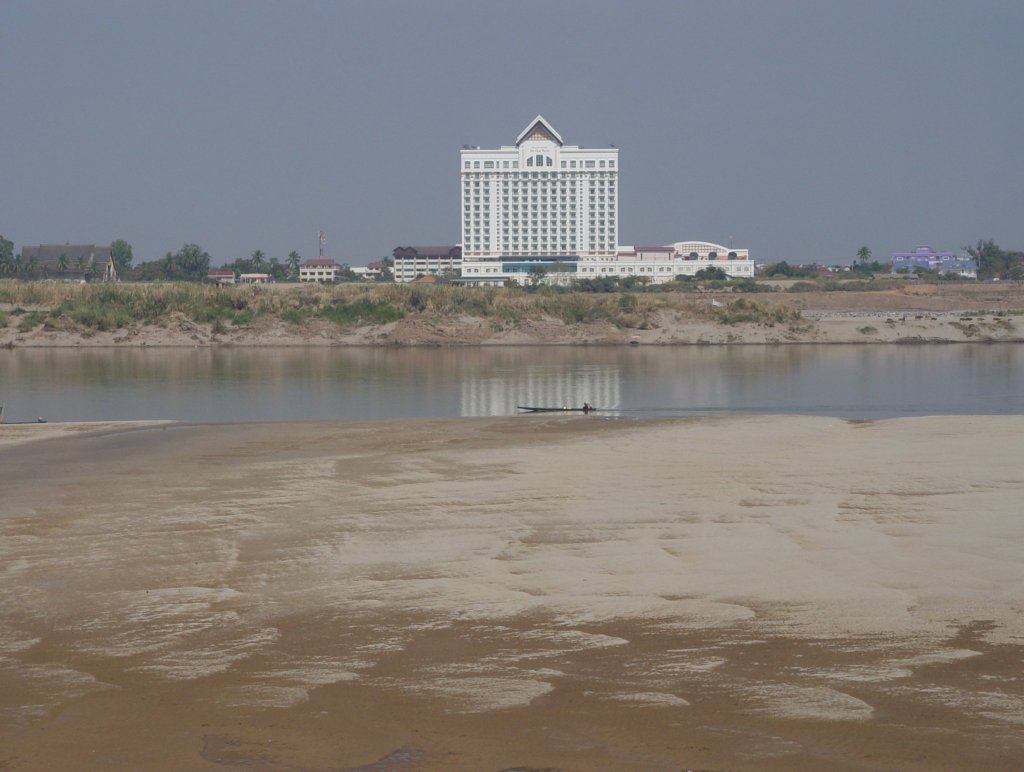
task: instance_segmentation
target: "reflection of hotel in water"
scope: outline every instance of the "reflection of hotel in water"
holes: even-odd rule
[[[529,369],[513,374],[503,374],[498,377],[468,376],[462,384],[461,413],[466,416],[508,415],[519,405],[549,407],[579,407],[586,401],[599,408],[619,406],[621,397],[621,372],[619,366],[593,366],[567,372],[554,372],[543,369]]]

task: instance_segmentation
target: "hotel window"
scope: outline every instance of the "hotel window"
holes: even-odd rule
[[[472,164],[474,165],[474,169],[479,169],[480,167],[480,162],[478,161],[476,161]]]
[[[595,168],[595,161],[593,160],[587,160],[585,164],[586,168],[591,169]]]
[[[470,169],[470,163],[469,161],[465,161],[464,164],[464,169]]]
[[[484,164],[484,168],[487,169],[493,169],[494,167],[494,162],[492,161],[485,161]]]

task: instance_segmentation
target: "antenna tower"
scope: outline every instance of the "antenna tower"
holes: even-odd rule
[[[319,230],[319,255],[320,259],[325,259],[325,249],[326,239],[325,234],[323,230]]]

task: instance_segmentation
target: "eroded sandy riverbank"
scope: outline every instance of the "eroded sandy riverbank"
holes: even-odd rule
[[[225,765],[272,769],[567,769],[1019,768],[1024,756],[1024,682],[1019,674],[1024,638],[1023,475],[1024,417],[933,417],[865,423],[810,417],[707,418],[640,424],[589,417],[203,426],[129,433],[121,427],[0,426],[13,441],[0,447],[0,764],[12,769],[219,769]]]
[[[18,316],[10,303],[0,305],[0,314],[7,314],[6,323],[0,323],[0,347],[25,348],[29,347],[366,346],[590,345],[597,344],[708,345],[732,344],[1018,342],[1024,340],[1024,287],[1009,283],[1004,285],[906,285],[886,290],[740,294],[722,291],[701,293],[559,296],[546,313],[533,296],[503,295],[505,302],[523,301],[523,308],[492,309],[490,314],[403,308],[401,320],[375,324],[352,321],[343,325],[321,318],[305,316],[301,323],[292,323],[270,312],[239,322],[199,323],[178,309],[156,323],[128,322],[122,326],[85,328],[64,315],[49,319],[47,306],[32,307],[40,315],[30,330],[24,307]],[[239,296],[239,305],[293,297],[295,287],[247,288],[253,297]],[[591,307],[596,303],[611,304],[598,313]]]

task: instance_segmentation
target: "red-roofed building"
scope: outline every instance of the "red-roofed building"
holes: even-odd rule
[[[207,279],[212,282],[219,285],[232,285],[236,283],[236,276],[233,271],[219,270],[210,270],[207,275]]]

